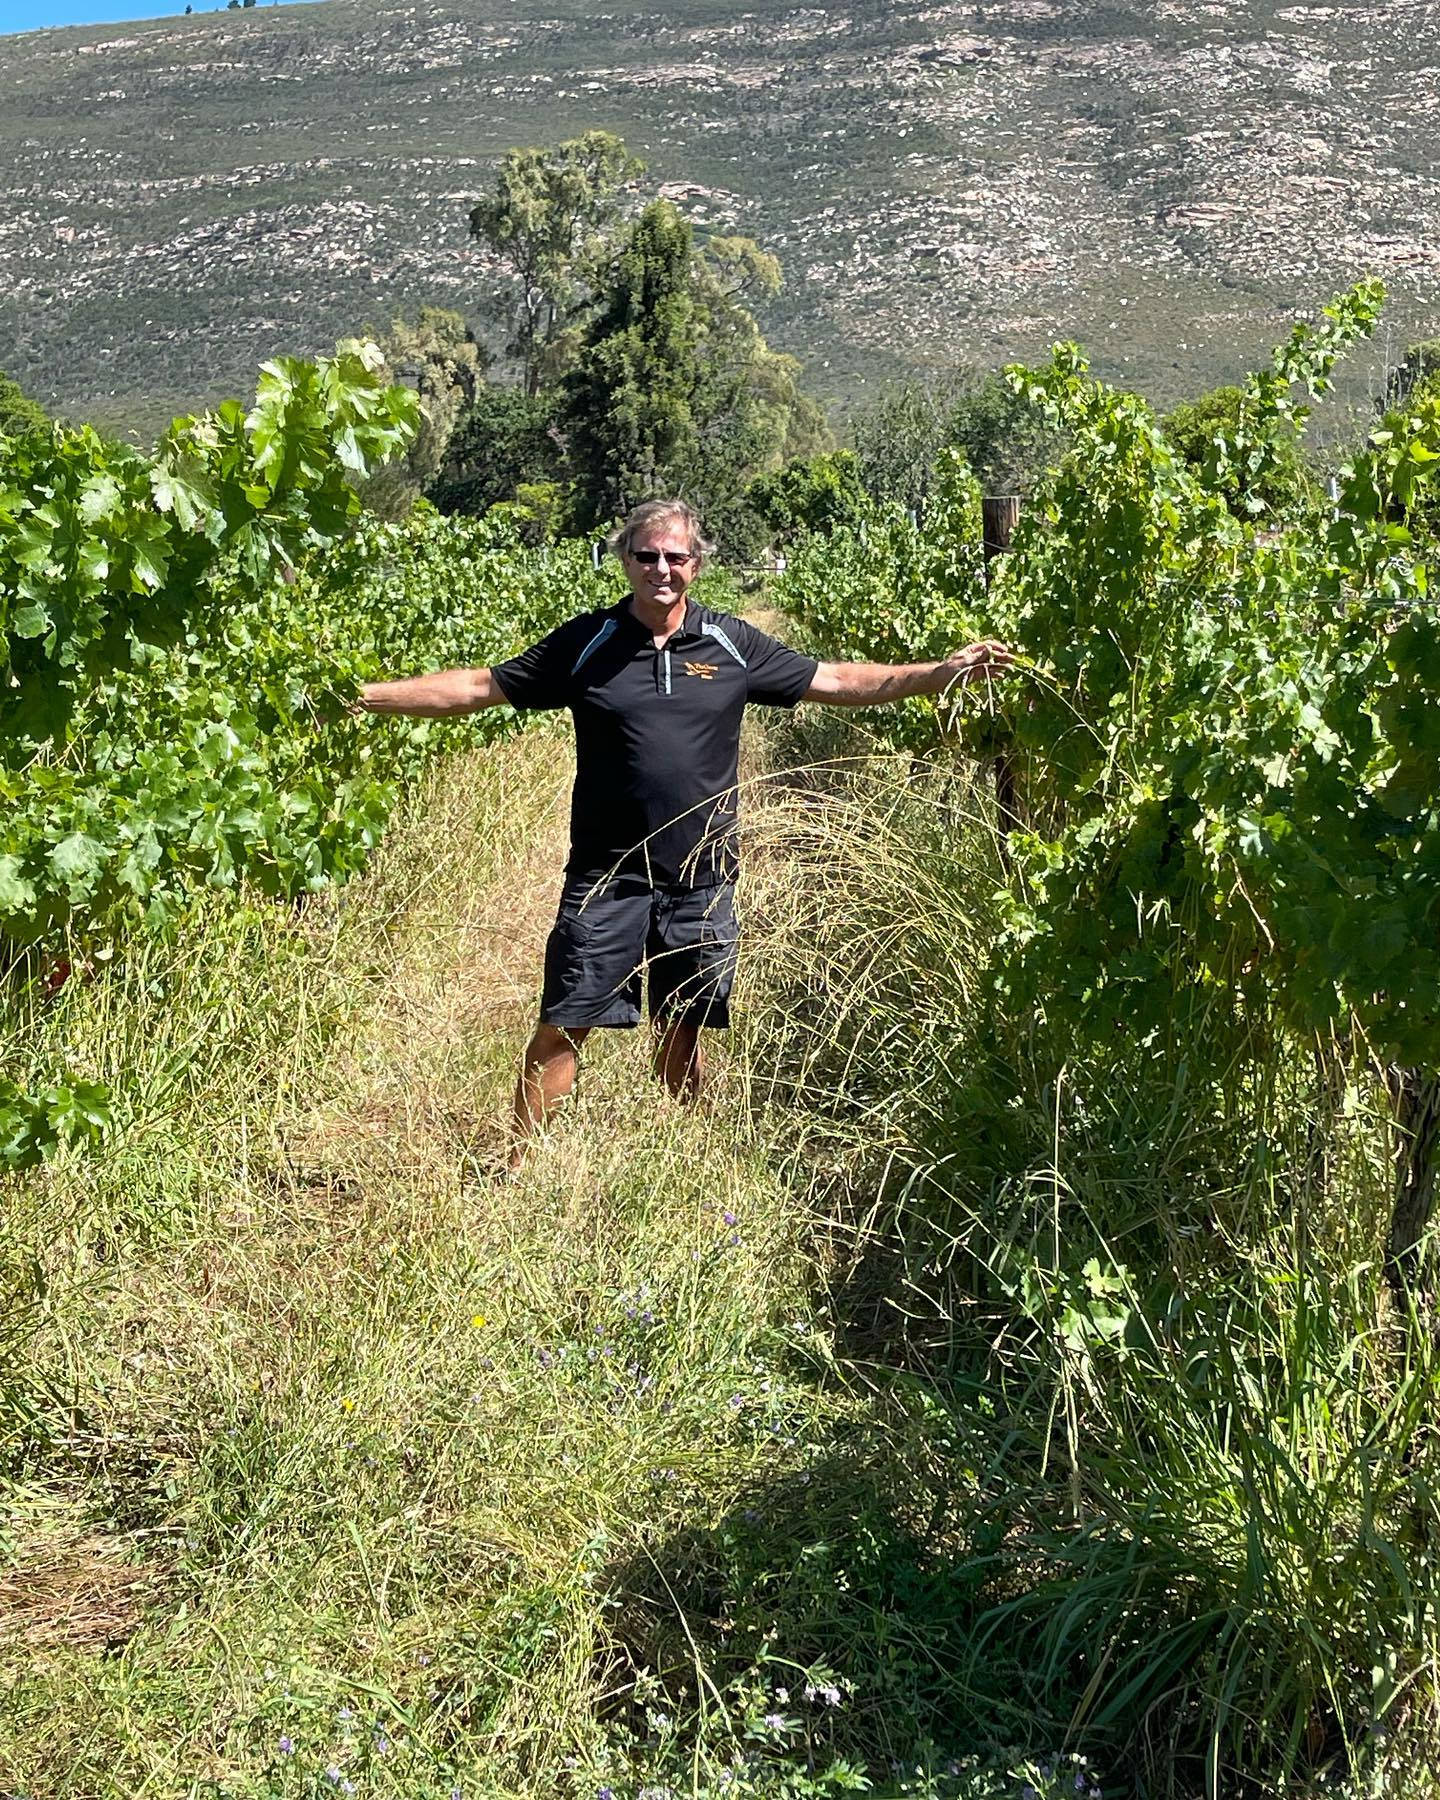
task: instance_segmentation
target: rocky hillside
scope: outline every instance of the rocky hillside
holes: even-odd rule
[[[823,8],[755,0],[741,13],[706,0],[679,0],[667,10],[598,14],[578,0],[331,0],[1,38],[0,362],[48,404],[144,431],[176,409],[247,383],[256,361],[282,347],[309,353],[339,333],[430,300],[474,310],[487,272],[466,235],[466,211],[499,152],[600,124],[621,132],[697,221],[752,233],[782,255],[788,283],[766,326],[842,407],[898,370],[1030,353],[1058,334],[1083,336],[1104,368],[1165,399],[1243,366],[1295,310],[1368,269],[1392,282],[1396,338],[1440,326],[1440,134],[1434,130],[1440,8],[1433,0],[1277,5],[1265,0],[972,0],[869,0]]]

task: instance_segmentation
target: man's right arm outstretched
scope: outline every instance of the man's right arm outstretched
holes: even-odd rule
[[[489,668],[445,670],[406,679],[363,684],[355,706],[357,711],[425,718],[441,718],[458,716],[510,702]]]

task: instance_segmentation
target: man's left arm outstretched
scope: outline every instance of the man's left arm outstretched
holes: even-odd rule
[[[806,700],[835,705],[858,706],[895,702],[912,696],[943,695],[1010,668],[1014,654],[998,640],[982,640],[955,652],[941,661],[903,665],[856,662],[823,662],[818,665],[813,681],[802,697]]]

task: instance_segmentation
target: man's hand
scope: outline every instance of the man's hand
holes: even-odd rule
[[[1014,662],[1014,654],[1000,641],[986,638],[954,652],[935,667],[940,685],[934,691],[942,694],[954,687],[962,687],[981,677],[989,678],[1010,668]]]
[[[890,665],[867,663],[821,663],[804,699],[838,705],[885,704],[918,695],[939,695],[1006,671],[1014,662],[1013,652],[997,640],[982,640],[953,653],[945,661],[910,665]]]

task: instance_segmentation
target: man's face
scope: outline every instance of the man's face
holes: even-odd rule
[[[681,600],[699,568],[699,555],[692,550],[686,530],[679,520],[662,520],[637,530],[622,563],[635,598],[668,607]]]

